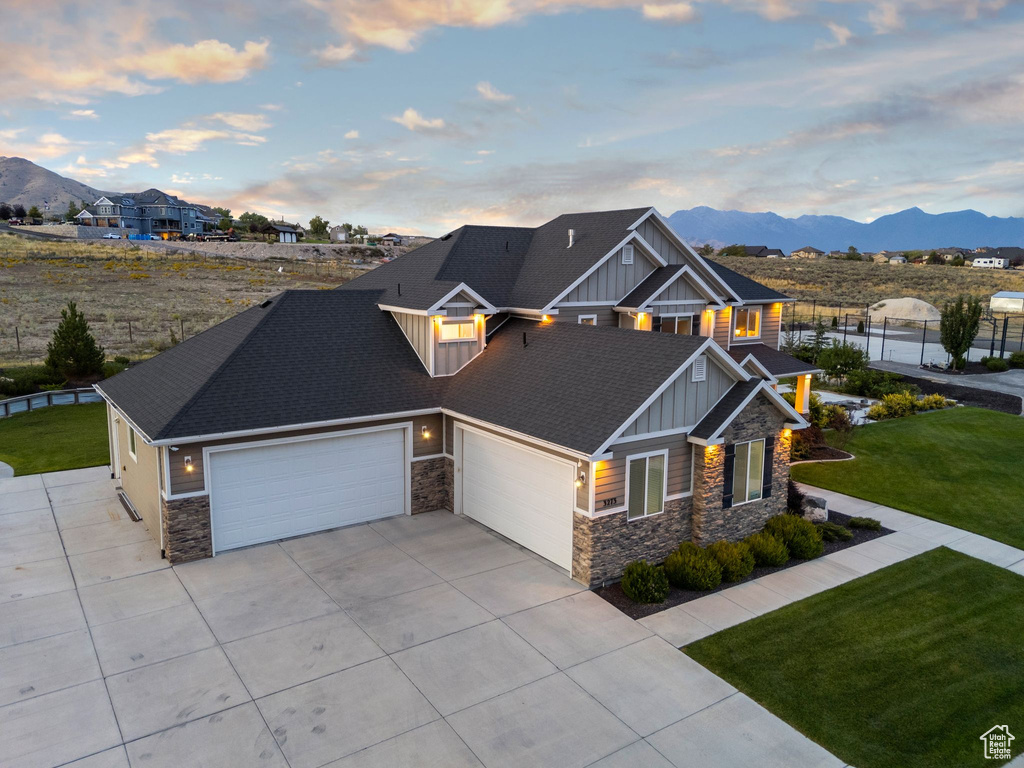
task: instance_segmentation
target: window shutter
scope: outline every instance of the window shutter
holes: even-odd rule
[[[631,243],[622,247],[622,264],[627,265],[633,264],[634,260],[634,247]]]
[[[762,498],[770,498],[772,491],[773,463],[774,436],[768,436],[765,440],[764,456]]]
[[[733,501],[733,485],[734,477],[735,445],[733,444],[725,445],[723,476],[723,498],[722,503],[723,509],[731,508]]]

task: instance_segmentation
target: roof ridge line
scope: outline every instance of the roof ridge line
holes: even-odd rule
[[[178,409],[173,418],[169,420],[153,439],[163,439],[183,417],[187,410],[211,387],[213,382],[240,353],[251,340],[256,332],[263,326],[269,317],[276,312],[284,299],[292,291],[286,290],[281,293],[277,299],[273,300],[269,310],[253,327],[235,348],[210,375],[205,382],[182,407]]]

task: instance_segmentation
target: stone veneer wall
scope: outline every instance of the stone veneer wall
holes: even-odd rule
[[[196,496],[187,498],[162,501],[163,510],[162,521],[165,556],[173,565],[212,556],[212,541],[209,496]]]
[[[443,457],[411,462],[411,513],[415,514],[442,509],[451,509],[451,503],[449,489],[447,481],[447,468],[446,464],[449,460]]]
[[[666,501],[666,510],[661,514],[629,521],[625,511],[592,518],[574,512],[572,577],[582,583],[593,586],[618,579],[627,563],[637,559],[645,559],[653,563],[659,563],[684,541],[691,539],[691,497]]]
[[[760,530],[768,518],[785,511],[787,503],[787,485],[791,445],[791,437],[784,433],[784,416],[763,394],[754,399],[723,433],[725,444],[740,442],[774,435],[772,490],[771,497],[722,509],[724,462],[724,445],[711,446],[703,451],[698,448],[694,453],[693,541],[701,546],[723,539],[735,541]]]
[[[444,508],[451,512],[454,510],[454,458],[444,457],[444,480],[446,492],[446,505]]]

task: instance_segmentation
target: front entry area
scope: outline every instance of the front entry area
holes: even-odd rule
[[[343,434],[297,438],[287,441],[266,441],[241,447],[207,448],[213,547],[214,553],[357,523],[408,513],[409,461],[406,457],[407,429],[391,427]]]
[[[570,571],[572,563],[573,516],[575,467],[570,462],[483,432],[458,425],[456,433],[458,455],[456,459],[456,510]]]

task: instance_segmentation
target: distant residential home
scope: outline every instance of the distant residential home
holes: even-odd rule
[[[133,229],[142,234],[153,234],[165,237],[199,234],[216,229],[216,220],[211,218],[207,208],[189,203],[155,189],[151,189],[144,192],[101,197],[91,205],[87,205],[75,218],[76,223],[83,226],[109,227]]]
[[[824,257],[826,253],[811,246],[806,246],[790,253],[790,258],[804,258],[814,259]]]
[[[343,243],[348,241],[348,232],[342,225],[337,225],[329,229],[329,241]]]
[[[294,225],[287,224],[280,222],[270,222],[270,226],[278,234],[278,242],[283,243],[296,243],[298,240],[298,231]]]
[[[897,264],[907,264],[907,258],[901,254],[897,254],[899,255],[894,255],[888,258],[888,262],[890,265]]]
[[[976,249],[970,256],[965,255],[965,259],[979,255],[985,257],[990,257],[1007,259],[1011,265],[1019,265],[1024,264],[1024,248],[1018,247],[984,247]]]
[[[784,252],[776,248],[769,248],[763,245],[758,246],[743,246],[747,256],[761,258],[785,258]]]
[[[950,262],[958,256],[964,259],[965,261],[972,258],[972,252],[968,249],[952,247],[943,248],[933,249],[935,253],[939,254],[945,262]]]
[[[403,244],[403,236],[395,233],[388,233],[380,239],[381,244],[387,246],[399,246]]]

